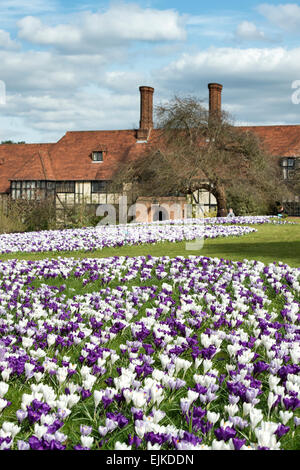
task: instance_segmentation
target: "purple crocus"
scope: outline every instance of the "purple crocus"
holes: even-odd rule
[[[285,426],[282,424],[280,424],[275,432],[275,433],[278,437],[280,439],[281,437],[289,432],[290,428],[289,426]]]
[[[128,445],[132,446],[133,444],[137,450],[140,446],[142,442],[142,438],[141,440],[137,435],[131,436],[131,434],[129,434],[128,437]]]
[[[246,444],[246,439],[232,438],[232,440],[235,450],[240,450],[243,446],[244,445]]]
[[[228,441],[230,438],[234,438],[236,435],[236,430],[233,428],[229,426],[228,426],[225,428],[221,427],[214,430],[215,435],[218,440]]]

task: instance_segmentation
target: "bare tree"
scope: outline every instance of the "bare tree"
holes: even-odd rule
[[[176,97],[166,104],[162,104],[156,107],[157,126],[152,132],[151,141],[147,144],[144,152],[139,157],[123,166],[116,177],[115,181],[131,183],[131,187],[137,196],[163,196],[185,194],[191,194],[200,189],[205,189],[213,194],[217,200],[218,210],[217,216],[227,216],[227,204],[226,195],[227,191],[236,187],[242,188],[246,191],[255,191],[257,196],[275,200],[279,197],[280,183],[279,165],[265,149],[263,144],[255,134],[234,126],[228,114],[224,113],[213,115],[207,111],[199,100],[193,97],[180,98]]]

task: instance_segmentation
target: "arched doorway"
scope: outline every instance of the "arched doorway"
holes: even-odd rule
[[[164,208],[160,206],[159,206],[154,209],[153,220],[154,222],[158,221],[162,221],[169,220],[169,216],[168,211]]]

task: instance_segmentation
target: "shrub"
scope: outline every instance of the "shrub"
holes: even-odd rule
[[[25,226],[22,222],[20,218],[15,216],[15,214],[11,213],[7,214],[4,212],[6,212],[2,207],[0,210],[0,233],[8,233],[21,232],[25,231]]]
[[[204,217],[207,218],[211,218],[209,217],[213,218],[217,216],[217,209],[211,209],[207,211],[204,211]]]
[[[69,207],[65,207],[64,219],[63,224],[64,228],[80,228],[90,226],[95,226],[99,222],[100,218],[96,216],[96,209],[97,205],[89,204],[84,200]]]
[[[48,198],[40,200],[15,199],[8,198],[6,206],[2,205],[0,212],[0,233],[24,232],[27,231],[50,230],[56,228],[56,221],[55,208],[53,198]]]
[[[24,214],[23,212],[24,222],[26,227],[26,231],[50,230],[56,228],[56,214],[54,202],[53,198],[49,198],[51,197],[45,199],[32,201],[26,201],[24,205]]]
[[[273,214],[270,201],[259,197],[258,195],[250,191],[246,193],[246,192],[236,190],[236,191],[231,190],[227,192],[227,207],[232,207],[234,213],[239,216],[254,215],[262,215]]]

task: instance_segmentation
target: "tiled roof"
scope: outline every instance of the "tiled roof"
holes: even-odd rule
[[[88,180],[110,180],[122,164],[138,157],[144,149],[146,144],[138,142],[136,136],[136,130],[121,130],[117,131],[77,131],[67,132],[57,143],[49,144],[0,144],[0,193],[8,192],[11,180]],[[275,156],[300,156],[300,125],[284,125],[282,126],[240,126],[239,128],[245,131],[251,131],[258,135],[264,142],[269,152]],[[103,162],[93,162],[91,158],[92,151],[104,151]],[[152,130],[150,137],[150,143],[155,137],[156,131]]]
[[[0,144],[0,193],[8,192],[10,187],[10,180],[14,178],[14,176],[20,173],[22,175],[22,179],[26,180],[39,179],[47,179],[48,174],[44,172],[39,154],[44,152],[48,155],[50,148],[55,144]],[[46,168],[49,166],[48,161],[48,157],[43,160],[47,160],[46,164]]]
[[[240,126],[239,128],[244,130],[253,132],[261,138],[266,146],[267,149],[272,155],[277,156],[285,157],[300,156],[300,125],[277,125],[275,126]]]
[[[65,180],[69,179],[76,180],[110,180],[122,163],[124,163],[139,153],[144,145],[137,143],[135,130],[122,130],[120,131],[89,131],[67,132],[64,137],[57,142],[51,151],[52,167],[57,180]],[[104,151],[103,162],[93,162],[91,156],[93,151]]]

